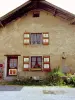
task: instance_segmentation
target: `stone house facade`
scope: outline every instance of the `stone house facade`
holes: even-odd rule
[[[4,79],[12,79],[17,77],[18,74],[21,77],[43,77],[47,74],[46,73],[50,71],[54,68],[60,66],[62,71],[65,72],[70,72],[74,73],[75,71],[75,30],[74,23],[75,25],[74,19],[75,15],[74,15],[55,6],[51,4],[44,0],[35,1],[31,0],[28,1],[16,9],[7,14],[0,19],[0,63],[3,63],[4,65]]]

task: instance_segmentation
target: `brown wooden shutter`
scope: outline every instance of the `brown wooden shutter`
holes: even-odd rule
[[[49,45],[49,33],[48,32],[44,32],[43,35],[43,45]]]
[[[24,45],[29,45],[30,43],[30,33],[26,33],[28,32],[24,33]]]
[[[9,75],[17,75],[17,69],[9,69]]]
[[[29,56],[25,56],[23,57],[24,67],[24,71],[29,71],[29,64],[30,60]]]
[[[51,71],[50,64],[50,56],[43,56],[43,71]]]

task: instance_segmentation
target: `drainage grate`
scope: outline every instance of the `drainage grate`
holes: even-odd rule
[[[62,90],[43,90],[43,93],[46,94],[56,94],[54,95],[59,94],[65,94],[66,92]]]

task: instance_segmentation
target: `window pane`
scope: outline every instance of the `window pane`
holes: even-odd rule
[[[11,61],[10,66],[11,69],[13,67],[13,63]]]
[[[13,66],[14,68],[17,67],[17,63],[14,63]]]
[[[9,64],[10,68],[13,68],[17,67],[17,59],[10,59],[10,63]]]
[[[10,59],[11,64],[13,61],[13,59]]]
[[[17,63],[17,59],[13,59],[14,63]]]
[[[15,58],[13,63],[15,64],[13,64],[15,68],[16,66],[17,68],[17,58],[16,60]]]
[[[35,61],[36,61],[36,57],[32,57],[31,60],[32,58],[32,62]]]
[[[38,62],[39,65],[42,65],[42,62]]]
[[[42,61],[42,57],[37,57],[37,61],[40,62],[38,61]]]
[[[32,62],[33,67],[34,66],[36,62]]]
[[[31,34],[31,44],[36,44],[36,34]]]
[[[42,44],[42,34],[38,33],[40,34],[36,34],[37,44]]]
[[[14,63],[13,59],[10,59],[10,62],[9,65],[11,69],[13,66],[13,61]]]

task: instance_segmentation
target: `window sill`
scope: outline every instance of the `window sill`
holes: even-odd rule
[[[17,75],[7,75],[7,77],[17,77]]]
[[[42,69],[40,68],[31,68],[31,71],[42,71]]]
[[[24,44],[27,46],[33,47],[40,46],[49,46],[49,44],[26,44],[28,45]]]

